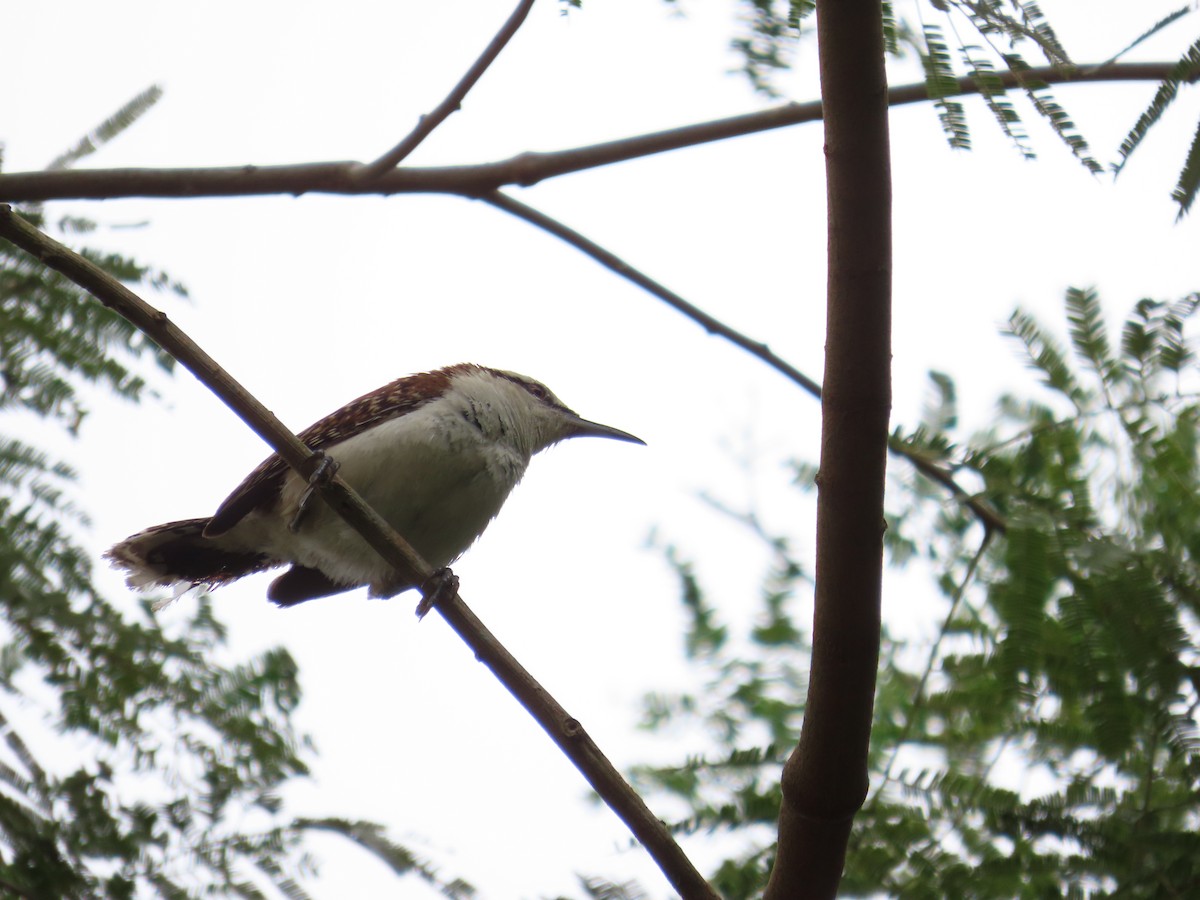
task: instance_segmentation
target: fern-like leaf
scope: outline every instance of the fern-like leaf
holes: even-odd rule
[[[582,888],[591,900],[645,900],[649,896],[635,880],[617,884],[601,878],[578,876]]]
[[[1155,360],[1155,351],[1157,346],[1159,322],[1155,312],[1163,307],[1161,302],[1146,298],[1136,304],[1133,312],[1125,323],[1122,334],[1122,355],[1128,368],[1144,381],[1152,374],[1150,368]]]
[[[1010,317],[1004,332],[1019,340],[1023,346],[1029,364],[1043,374],[1045,384],[1067,397],[1078,407],[1082,407],[1086,400],[1086,395],[1068,364],[1064,353],[1057,343],[1032,316],[1018,309]]]
[[[1200,307],[1200,293],[1194,293],[1169,305],[1163,318],[1163,332],[1159,357],[1163,369],[1177,373],[1195,360],[1195,354],[1183,335],[1183,328],[1187,321]]]
[[[1181,219],[1189,212],[1192,205],[1200,188],[1200,121],[1198,121],[1196,131],[1182,170],[1178,178],[1177,184],[1171,195],[1173,200],[1179,205],[1177,220]]]
[[[280,866],[271,859],[258,860],[258,868],[269,878],[276,889],[288,900],[312,900],[311,895],[294,879],[286,875]]]
[[[964,61],[969,68],[972,79],[989,110],[1004,133],[1025,159],[1034,159],[1036,155],[1029,143],[1029,138],[1022,126],[1020,116],[1011,102],[1007,98],[1007,92],[992,62],[977,53],[981,48],[972,45],[961,47],[961,53]]]
[[[786,0],[786,10],[777,9],[777,0],[742,0],[742,6],[747,8],[744,19],[747,23],[746,32],[734,38],[730,45],[742,59],[741,71],[749,80],[755,90],[769,97],[777,97],[779,93],[773,82],[774,73],[790,68],[795,39],[799,33],[801,21],[815,10],[815,0]]]
[[[1029,76],[1029,65],[1018,53],[1001,54],[1006,64],[1015,75],[1035,109],[1046,121],[1071,152],[1088,171],[1098,175],[1104,168],[1091,156],[1089,144],[1077,131],[1074,123],[1066,111],[1056,100],[1045,83]]]
[[[331,832],[343,836],[371,853],[388,866],[398,875],[414,873],[453,900],[467,900],[475,894],[474,888],[459,879],[448,881],[442,880],[428,863],[421,860],[407,848],[388,839],[382,827],[372,822],[331,817],[318,819],[297,819],[292,826],[298,831],[318,830]]]
[[[1053,66],[1070,67],[1072,63],[1064,47],[1038,5],[1033,2],[1012,2],[1019,14],[1019,19],[1009,15],[1003,10],[1000,0],[961,0],[961,6],[982,34],[1004,34],[1012,47],[1025,40],[1031,41],[1037,45],[1048,62]]]
[[[1072,64],[1065,48],[1037,3],[1030,1],[1017,4],[1022,16],[1022,32],[1039,46],[1049,63],[1058,66],[1071,66]]]
[[[951,62],[951,57],[941,30],[937,25],[928,24],[924,25],[925,51],[921,54],[927,92],[936,109],[944,132],[951,147],[970,150],[971,141],[962,103],[948,98],[959,95],[960,91]]]
[[[1094,289],[1069,288],[1066,297],[1067,316],[1072,344],[1080,357],[1088,363],[1108,386],[1120,375],[1119,366],[1113,357],[1098,296]]]
[[[162,89],[157,85],[153,85],[139,93],[93,130],[79,140],[76,145],[61,154],[48,164],[47,170],[60,170],[69,168],[81,159],[95,152],[101,146],[110,141],[133,124],[153,106],[162,96]]]
[[[1119,174],[1132,155],[1141,144],[1149,131],[1161,118],[1178,96],[1179,89],[1182,85],[1196,80],[1200,75],[1200,39],[1196,40],[1184,52],[1157,90],[1149,105],[1143,112],[1119,147],[1120,160],[1112,166],[1114,173]]]
[[[884,36],[885,52],[894,56],[899,55],[899,35],[900,27],[896,18],[893,3],[889,0],[883,0],[882,7],[883,29]]]
[[[1184,6],[1161,18],[1127,45],[1112,56],[1094,68],[1101,69],[1115,62],[1148,39],[1154,36],[1179,19],[1193,11],[1192,6]]]
[[[1195,353],[1183,337],[1184,326],[1200,307],[1200,293],[1194,293],[1168,305],[1160,301],[1144,299],[1137,303],[1134,311],[1125,324],[1122,337],[1122,354],[1127,370],[1137,373],[1140,379],[1147,382],[1160,370],[1178,373],[1195,359]]]
[[[936,393],[924,406],[921,419],[923,424],[938,433],[953,430],[958,425],[956,384],[948,374],[936,371],[929,371],[929,378]]]

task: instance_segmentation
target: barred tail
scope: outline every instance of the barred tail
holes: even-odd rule
[[[188,585],[215,588],[249,574],[278,566],[283,562],[257,551],[250,550],[226,537],[204,538],[203,533],[209,518],[198,518],[167,523],[144,530],[113,546],[105,555],[115,567],[126,572],[126,583],[132,589]]]

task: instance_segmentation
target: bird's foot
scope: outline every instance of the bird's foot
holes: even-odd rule
[[[295,514],[288,525],[289,531],[293,533],[298,532],[303,519],[311,505],[312,500],[318,487],[329,482],[336,473],[338,468],[338,462],[321,450],[316,450],[313,455],[317,460],[315,465],[308,479],[308,485],[301,497]]]
[[[442,567],[436,571],[421,586],[422,598],[416,609],[416,614],[420,620],[442,601],[450,599],[457,593],[459,585],[459,578],[453,573],[449,567]]]

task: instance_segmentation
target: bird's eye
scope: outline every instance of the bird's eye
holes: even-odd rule
[[[548,390],[542,385],[535,383],[527,383],[526,387],[529,393],[530,393],[538,399],[546,402],[549,398]]]

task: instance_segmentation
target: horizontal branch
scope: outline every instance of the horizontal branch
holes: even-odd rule
[[[143,168],[46,171],[0,174],[0,202],[33,202],[60,199],[110,199],[130,197],[174,198],[322,193],[346,195],[420,193],[443,193],[479,196],[509,185],[529,186],[549,178],[688,147],[819,120],[822,114],[820,101],[786,104],[757,112],[567,150],[523,153],[506,160],[471,165],[397,168],[376,177],[364,176],[365,167],[354,160],[274,166],[251,165],[209,168]],[[1043,66],[1021,72],[1022,84],[1046,84],[1126,81],[1161,81],[1171,72],[1174,63],[1123,63],[1071,72]],[[924,82],[889,88],[888,102],[891,107],[929,100]],[[957,80],[960,94],[978,93],[979,87],[971,77]],[[1007,88],[1019,87],[1015,74],[1005,71],[995,76]]]
[[[434,607],[475,654],[533,717],[640,842],[682,897],[718,899],[668,831],[580,725],[499,642],[454,591],[449,597],[439,596]],[[0,203],[0,235],[83,288],[149,336],[191,372],[304,478],[309,478],[319,457],[166,316],[85,258],[40,232],[6,205]],[[402,571],[417,572],[419,584],[428,582],[434,571],[357,493],[336,475],[315,482],[324,500],[391,564]]]

